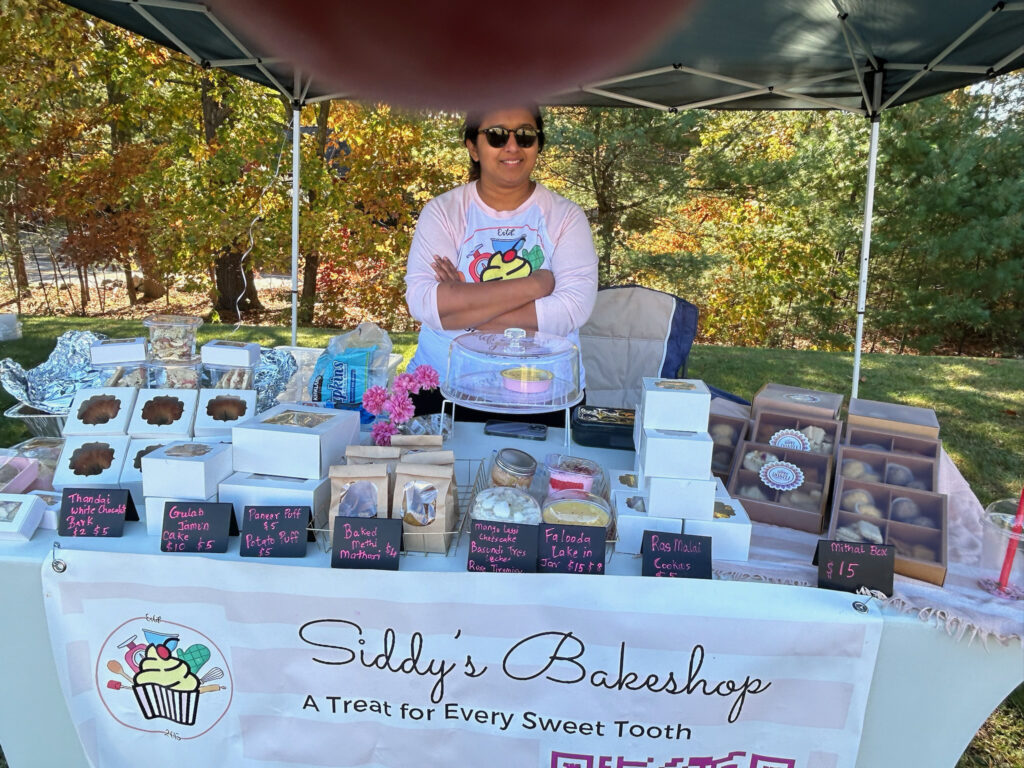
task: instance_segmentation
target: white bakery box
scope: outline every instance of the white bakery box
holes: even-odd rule
[[[115,488],[119,487],[120,475],[127,455],[130,438],[124,435],[97,435],[93,436],[70,436],[66,438],[53,478],[53,488],[59,492],[66,487],[98,487]]]
[[[139,391],[128,428],[128,432],[131,437],[146,438],[158,438],[169,442],[177,440],[186,440],[192,437],[199,392],[194,389],[148,389]]]
[[[751,521],[742,504],[736,498],[716,499],[714,517],[709,520],[692,520],[688,519],[683,522],[683,532],[690,535],[709,536],[712,540],[712,561],[748,561],[752,528]]]
[[[177,497],[160,497],[154,496],[145,498],[145,519],[148,535],[161,536],[165,504],[169,502],[180,502],[184,504],[194,503],[198,500],[188,500]],[[210,503],[219,501],[216,493],[203,501]],[[138,509],[141,518],[144,510]]]
[[[141,460],[144,497],[175,497],[182,500],[205,500],[217,494],[219,484],[232,474],[232,446],[226,443],[210,444],[183,441],[169,443],[143,456]]]
[[[705,479],[649,476],[640,475],[643,490],[648,494],[648,513],[659,517],[683,519],[696,519],[709,520],[713,518],[716,487],[715,478],[709,474]]]
[[[130,363],[141,363],[147,361],[147,342],[145,337],[106,339],[93,342],[90,347],[91,363],[93,367],[100,367]]]
[[[40,497],[30,494],[10,494],[2,493],[0,497],[0,540],[29,540],[39,525],[46,505]]]
[[[256,392],[252,390],[224,389],[200,389],[193,429],[194,436],[201,437],[223,436],[230,440],[232,427],[253,417],[256,413]]]
[[[637,468],[644,477],[665,477],[688,478],[703,480],[711,476],[711,463],[714,444],[710,436],[706,431],[698,432],[644,427],[640,432],[640,442],[637,453]]]
[[[306,506],[311,509],[315,527],[327,529],[328,525],[328,511],[330,503],[331,483],[329,478],[313,479],[269,475],[256,473],[236,472],[220,483],[218,490],[219,502],[232,504],[236,521],[241,528],[245,508],[251,506]]]
[[[103,387],[82,389],[77,392],[72,402],[62,431],[65,436],[78,435],[123,435],[127,432],[138,390],[128,387]]]
[[[27,494],[36,496],[43,500],[44,506],[41,518],[38,525],[39,528],[47,530],[57,530],[59,526],[59,516],[62,505],[63,493],[51,490],[31,490]]]
[[[634,489],[613,492],[613,499],[616,511],[617,541],[614,550],[619,553],[639,555],[641,551],[644,530],[673,533],[682,533],[683,521],[679,519],[659,517],[650,515],[646,507],[647,499],[644,494]]]
[[[669,379],[644,377],[640,412],[637,421],[642,421],[643,428],[651,428],[684,431],[706,432],[708,428],[711,396],[710,390],[703,381],[696,379]]]
[[[358,442],[360,423],[358,411],[349,411],[294,404],[280,404],[232,428],[234,471],[310,479],[318,479],[326,477],[332,464],[339,463],[348,444]]]
[[[158,439],[150,438],[132,438],[129,443],[127,452],[118,483],[119,487],[129,491],[136,509],[140,514],[144,506],[144,498],[142,478],[142,467],[141,460],[144,455],[164,446],[166,442]]]
[[[206,343],[201,347],[200,354],[202,363],[208,365],[251,368],[257,365],[260,359],[260,345],[254,342],[244,342],[225,340],[213,340]]]

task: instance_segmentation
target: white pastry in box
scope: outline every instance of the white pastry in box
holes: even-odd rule
[[[247,421],[233,427],[234,471],[316,479],[326,477],[332,464],[339,463],[348,444],[358,442],[360,425],[359,412],[290,404],[280,404]]]
[[[164,446],[166,442],[158,439],[148,438],[132,438],[129,443],[127,452],[118,483],[119,487],[129,491],[136,509],[140,514],[144,504],[144,499],[142,475],[142,457]]]
[[[43,500],[44,506],[41,518],[37,528],[48,530],[57,530],[59,526],[59,514],[61,509],[63,494],[52,490],[32,490],[27,494],[37,496]]]
[[[46,504],[40,497],[30,494],[0,494],[0,540],[29,540],[39,525]]]
[[[201,347],[200,353],[202,364],[235,367],[255,367],[260,361],[260,345],[253,342],[245,342],[222,340],[212,340]]]
[[[184,441],[170,443],[144,456],[141,461],[143,478],[143,490],[146,497],[172,496],[185,500],[204,500],[217,493],[219,484],[232,474],[232,445],[223,443],[213,445]]]
[[[613,494],[616,511],[617,525],[617,541],[615,547],[616,552],[628,554],[640,554],[644,531],[648,530],[661,532],[682,533],[683,522],[679,519],[650,516],[646,511],[646,497],[634,490],[632,492],[618,491]]]
[[[711,476],[711,463],[714,444],[708,432],[695,432],[648,428],[644,428],[641,433],[641,439],[638,451],[639,467],[644,478],[654,476],[663,477],[692,478],[704,480]]]
[[[148,535],[161,537],[165,503],[179,501],[186,504],[195,502],[198,500],[189,500],[176,497],[146,497],[144,508],[138,510],[140,518],[144,515]],[[216,493],[203,501],[210,503],[219,501]]]
[[[709,474],[706,479],[682,478],[672,478],[653,476],[643,476],[644,488],[649,497],[647,510],[649,514],[661,517],[681,519],[712,519],[714,507],[716,485],[714,477]]]
[[[147,343],[144,337],[109,339],[93,342],[90,349],[92,367],[98,367],[131,363],[139,363],[147,361]]]
[[[138,391],[129,387],[103,387],[79,390],[73,399],[62,431],[65,436],[78,435],[126,435]]]
[[[223,436],[230,438],[232,427],[256,415],[256,392],[252,390],[224,389],[200,389],[193,433],[196,437]]]
[[[750,519],[741,503],[734,499],[716,499],[714,517],[710,520],[685,520],[683,524],[685,534],[712,537],[712,557],[714,563],[720,560],[735,561],[748,561],[752,527]]]
[[[198,398],[198,389],[150,389],[140,391],[136,400],[128,430],[130,437],[163,439],[168,442],[191,439]]]
[[[56,468],[53,481],[54,489],[60,491],[67,487],[93,487],[118,488],[120,476],[126,456],[130,439],[124,435],[109,435],[105,436],[77,436],[67,437]]]
[[[669,379],[644,377],[642,397],[642,427],[687,431],[707,432],[708,428],[711,396],[710,390],[703,381],[695,379]]]
[[[220,483],[218,491],[219,501],[233,505],[236,522],[241,527],[245,506],[308,506],[313,514],[314,527],[328,529],[328,510],[330,503],[331,484],[329,478],[311,479],[236,472]]]

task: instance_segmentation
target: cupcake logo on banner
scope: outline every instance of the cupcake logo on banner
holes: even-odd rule
[[[223,655],[211,639],[194,628],[149,616],[133,618],[121,624],[105,640],[95,664],[96,686],[103,704],[113,718],[126,727],[136,730],[170,734],[182,739],[193,739],[209,731],[226,714],[232,699],[232,679]]]

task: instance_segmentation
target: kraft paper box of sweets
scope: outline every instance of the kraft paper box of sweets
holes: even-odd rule
[[[27,492],[39,475],[40,469],[40,462],[35,459],[25,458],[18,456],[0,456],[0,493],[22,493]]]
[[[54,475],[53,484],[54,489],[59,491],[66,487],[95,487],[118,488],[120,476],[127,454],[130,437],[123,435],[110,435],[106,436],[77,436],[67,437]]]
[[[245,508],[251,506],[305,506],[310,508],[315,529],[327,529],[330,497],[330,480],[301,478],[250,473],[235,472],[218,485],[218,500],[223,503],[232,503],[236,521],[241,527]]]
[[[219,483],[232,474],[232,445],[223,443],[213,445],[188,441],[170,443],[147,454],[142,459],[143,489],[145,497],[162,496],[173,496],[185,500],[204,500],[217,493]]]
[[[146,497],[145,502],[145,519],[148,535],[161,537],[164,511],[166,503],[179,501],[185,504],[196,502],[198,500],[186,500],[179,497]],[[209,503],[218,502],[217,494],[203,500]],[[141,517],[142,510],[138,510]]]
[[[739,448],[740,455],[727,486],[730,496],[742,502],[749,517],[753,520],[817,534],[824,530],[826,519],[826,504],[829,494],[833,462],[832,456],[744,441]]]
[[[331,465],[339,462],[347,445],[358,442],[360,419],[358,412],[292,404],[280,404],[232,428],[235,471],[318,479],[327,476]]]
[[[752,525],[742,503],[734,499],[716,500],[714,515],[711,520],[683,520],[683,532],[689,535],[709,536],[712,540],[712,561],[748,561],[749,553]]]
[[[880,483],[895,487],[904,487],[914,490],[933,492],[938,491],[938,460],[910,455],[901,455],[841,445],[839,452],[837,477]]]
[[[93,342],[90,349],[92,367],[100,367],[132,363],[141,363],[147,361],[147,343],[144,337],[108,339]]]
[[[833,420],[837,420],[845,397],[840,394],[774,383],[766,383],[754,396],[751,409],[751,415],[756,418],[757,414],[763,409],[779,412]]]
[[[834,540],[893,545],[895,549],[895,573],[943,586],[946,577],[947,565],[947,497],[943,494],[933,493],[839,477],[834,497],[831,520],[827,537]]]
[[[643,475],[643,489],[649,494],[647,509],[649,514],[660,517],[682,519],[701,519],[710,520],[713,515],[716,486],[716,479],[709,474],[706,479],[684,478],[671,478]]]
[[[202,346],[200,352],[202,363],[209,365],[220,366],[252,368],[258,364],[260,359],[260,345],[254,342],[243,342],[223,340],[212,340]]]
[[[193,433],[196,437],[224,436],[230,439],[232,427],[256,414],[256,392],[252,390],[230,389],[200,389]]]
[[[749,426],[749,419],[710,413],[708,431],[712,438],[714,445],[712,457],[712,472],[717,477],[727,479],[730,473],[735,456],[735,449],[741,440],[746,439]]]
[[[851,427],[859,427],[871,429],[877,429],[934,440],[939,438],[939,425],[935,412],[931,409],[894,403],[879,402],[857,398],[851,398],[848,417],[848,422]]]
[[[127,431],[137,397],[137,390],[133,388],[105,387],[79,390],[72,402],[62,431],[65,436],[76,435],[124,435]]]
[[[661,532],[682,533],[683,521],[679,519],[652,516],[646,512],[646,496],[633,489],[632,491],[620,491],[613,493],[617,522],[617,539],[614,551],[626,554],[640,555],[644,531],[648,530]]]
[[[59,525],[59,514],[61,509],[63,498],[61,493],[55,491],[33,490],[27,494],[36,496],[43,500],[44,506],[41,518],[37,527],[46,530],[57,530]]]
[[[39,525],[46,505],[40,497],[29,494],[0,494],[0,540],[30,540],[33,534]]]
[[[136,400],[128,430],[129,436],[139,438],[157,438],[169,442],[177,440],[186,440],[192,437],[198,399],[198,389],[152,389],[140,391]]]
[[[941,456],[942,440],[909,436],[886,430],[877,430],[858,427],[848,424],[844,435],[844,444],[864,450],[884,451],[902,455],[918,456],[924,458],[937,459]]]
[[[644,428],[641,433],[641,440],[637,454],[642,476],[647,477],[655,476],[664,477],[683,477],[704,480],[710,477],[713,443],[708,432],[694,432],[655,428]]]
[[[643,377],[643,386],[640,419],[644,428],[657,428],[684,431],[706,432],[708,428],[711,394],[709,389],[703,381],[695,379],[668,379]]]
[[[137,510],[142,510],[145,502],[143,490],[142,457],[164,446],[166,442],[156,439],[134,438],[130,440],[118,483],[119,487],[128,491]]]
[[[749,439],[752,442],[810,451],[817,453],[835,455],[841,442],[842,421],[838,420],[783,413],[762,409],[757,414]]]

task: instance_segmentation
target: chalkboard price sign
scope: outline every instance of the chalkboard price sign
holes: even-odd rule
[[[62,498],[62,503],[58,525],[59,536],[80,537],[122,537],[125,519],[129,512],[134,512],[134,507],[128,490],[107,488],[64,488]]]
[[[643,533],[642,550],[642,575],[647,576],[704,579],[712,579],[712,537],[649,531]]]
[[[538,526],[521,524],[477,520],[473,520],[471,527],[467,571],[479,572],[529,573],[536,572],[538,556]]]
[[[305,557],[307,550],[307,528],[310,517],[310,508],[305,506],[292,507],[284,506],[245,506],[241,531],[240,555],[250,557]]]
[[[890,545],[828,540],[819,540],[815,559],[818,567],[818,587],[855,593],[862,587],[881,592],[888,596],[892,596],[894,577],[894,548]]]
[[[600,527],[567,525],[541,524],[539,528],[539,543],[538,570],[543,573],[603,574],[605,570],[606,530]]]
[[[339,568],[398,570],[403,523],[401,519],[359,518],[336,516],[334,526],[331,567]]]
[[[169,501],[165,503],[161,539],[161,551],[168,552],[207,553],[225,553],[227,548],[231,520],[233,519],[233,508],[231,503],[215,503],[199,501]]]

